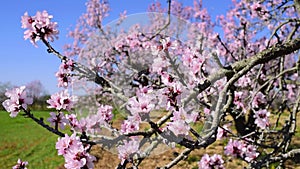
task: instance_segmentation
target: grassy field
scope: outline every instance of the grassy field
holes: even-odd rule
[[[57,140],[58,136],[55,135],[49,132],[45,129],[41,127],[31,120],[19,115],[15,118],[11,118],[8,113],[4,111],[0,111],[0,168],[6,169],[11,167],[16,164],[18,158],[29,162],[28,168],[35,169],[54,169],[60,166],[64,163],[63,157],[57,155],[57,152],[55,148],[55,144]],[[36,117],[42,117],[46,120],[49,116],[49,112],[38,111],[40,112],[33,112]]]
[[[58,156],[55,148],[55,144],[57,140],[57,136],[49,132],[35,123],[31,120],[19,115],[15,118],[10,118],[9,113],[0,110],[0,169],[4,169],[11,168],[17,161],[20,158],[29,162],[28,169],[56,169],[60,166],[63,166],[64,161],[62,156]],[[174,169],[188,168],[193,169],[197,168],[197,163],[201,158],[204,153],[212,154],[216,153],[223,154],[225,142],[221,140],[217,142],[205,149],[202,149],[192,152],[188,158],[180,162]],[[100,159],[95,163],[95,168],[114,168],[119,162],[117,155],[113,154],[104,150],[100,147],[96,147],[93,154]],[[162,154],[146,159],[144,164],[140,165],[142,169],[155,168],[156,164],[161,167],[166,164],[175,157],[173,152],[177,153],[183,151],[177,147],[173,150],[169,150]],[[225,156],[223,156],[225,161],[225,168],[243,168],[246,164],[236,159]],[[298,149],[300,145],[300,133],[298,129],[293,139],[291,146]],[[293,160],[288,160],[286,169],[300,169],[300,163],[295,164]],[[34,112],[36,117],[42,117],[46,120],[49,116],[49,112],[44,111]],[[115,120],[115,125],[120,126],[121,121]],[[197,131],[201,131],[201,126],[195,126]],[[297,127],[299,130],[300,122],[298,119],[297,123]],[[283,119],[288,117],[288,114],[282,115]],[[300,119],[300,113],[296,118]],[[107,161],[111,161],[108,164]],[[270,168],[275,168],[271,166]]]

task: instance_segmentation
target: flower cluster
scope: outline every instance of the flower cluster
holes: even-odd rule
[[[171,37],[167,37],[165,38],[160,40],[160,44],[159,45],[155,45],[151,46],[152,54],[155,55],[160,55],[160,52],[165,52],[169,50],[170,49],[176,49],[176,48],[178,44],[176,41],[174,41],[172,42],[170,38]]]
[[[252,161],[252,160],[257,158],[259,154],[259,153],[256,152],[256,148],[252,145],[248,145],[242,141],[236,140],[234,140],[230,139],[228,143],[225,147],[225,151],[223,152],[227,155],[230,155],[234,157],[237,157],[245,159],[248,162]]]
[[[208,154],[204,154],[198,164],[198,168],[201,169],[224,169],[223,162],[224,164],[224,160],[223,160],[221,155],[215,154],[214,155],[210,157]]]
[[[90,155],[87,151],[89,147],[90,146],[84,147],[84,146],[80,140],[80,139],[74,132],[71,136],[65,135],[65,137],[59,138],[56,144],[56,148],[58,151],[58,155],[63,155],[65,159],[65,165],[64,165],[66,169],[74,169],[89,168],[93,168],[94,166],[93,161],[97,160],[94,156]]]
[[[134,139],[132,139],[128,141],[126,140],[123,141],[124,144],[117,147],[119,156],[118,157],[123,161],[121,162],[122,164],[126,161],[124,160],[128,160],[130,161],[133,157],[134,154],[139,152],[139,141]]]
[[[136,97],[133,97],[129,99],[127,105],[127,109],[133,114],[140,113],[140,115],[146,114],[151,112],[150,111],[154,109],[155,105],[151,103],[153,99],[152,95],[150,94],[151,90],[148,90],[144,92],[140,91],[137,92]],[[142,88],[141,90],[143,90]]]
[[[58,39],[58,35],[59,31],[57,29],[57,23],[55,22],[50,22],[53,17],[53,16],[48,14],[48,12],[44,10],[43,12],[38,11],[35,16],[29,16],[27,12],[21,17],[22,28],[26,29],[25,33],[24,31],[24,36],[25,40],[30,38],[31,43],[35,46],[37,46],[36,43],[38,40],[42,39],[54,41],[54,38]]]
[[[113,107],[108,105],[100,105],[98,109],[98,113],[97,111],[98,114],[101,118],[101,120],[107,123],[109,123],[113,118],[113,112],[112,114]]]
[[[11,168],[14,169],[27,169],[26,165],[28,165],[28,162],[27,161],[23,161],[20,159],[19,158],[16,165]]]
[[[179,111],[174,111],[173,113],[173,117],[170,118],[171,122],[168,122],[167,125],[167,129],[168,129],[173,132],[176,136],[183,135],[188,135],[189,129],[190,131],[190,127],[189,123],[191,123],[196,122],[196,121],[198,118],[198,114],[195,112],[189,114],[182,108],[180,108]]]
[[[80,121],[78,121],[77,116],[78,115],[72,114],[66,114],[66,119],[67,119],[70,126],[71,126],[72,130],[77,131],[82,131],[82,127]]]
[[[59,113],[51,112],[50,111],[50,115],[51,117],[47,119],[48,123],[49,121],[51,125],[56,127],[56,126],[60,128],[60,129],[64,129],[65,127],[68,123],[68,121],[66,117],[65,117],[63,112],[57,112]]]
[[[25,89],[27,88],[24,86],[22,86],[18,88],[15,88],[6,92],[5,95],[10,99],[5,100],[2,104],[6,111],[11,113],[10,116],[12,117],[16,117],[19,112],[23,109],[27,109],[27,105],[29,105],[33,103],[33,99],[28,97],[27,97]]]
[[[49,104],[48,108],[54,108],[59,111],[64,110],[70,111],[73,108],[75,101],[76,103],[77,97],[69,95],[68,90],[64,90],[64,91],[59,92],[52,95],[51,94],[51,98],[46,102]]]
[[[99,132],[101,131],[101,127],[105,126],[109,126],[113,117],[112,108],[111,106],[105,105],[100,105],[96,114],[92,114],[86,117],[87,118],[82,118],[79,122],[79,129],[80,127],[81,131],[84,131],[90,134],[94,134]]]
[[[61,66],[60,64],[59,71],[54,75],[57,77],[58,81],[58,87],[67,87],[72,83],[71,74],[74,68],[74,62],[71,60],[67,60],[69,61],[63,62],[62,62]]]
[[[228,136],[228,131],[231,131],[231,129],[229,128],[231,124],[230,123],[228,124],[223,125],[222,129],[221,127],[218,127],[217,135],[217,139],[219,140],[223,138]]]
[[[258,108],[261,107],[267,102],[266,97],[263,93],[259,92],[254,96],[252,103],[252,107],[254,108]]]
[[[261,109],[257,111],[256,110],[254,115],[255,119],[254,123],[258,125],[257,126],[261,128],[261,129],[265,129],[270,125],[268,117],[270,116],[270,111],[269,113],[266,109],[262,109],[261,111]]]
[[[136,114],[132,116],[128,116],[127,120],[124,120],[121,126],[121,132],[125,134],[135,131],[139,130],[139,126],[141,122],[141,117],[137,114]]]
[[[244,113],[246,113],[246,107],[243,102],[244,94],[241,90],[240,92],[235,92],[234,95],[234,104],[235,104],[237,109],[239,109]]]
[[[103,19],[108,16],[108,13],[110,9],[109,4],[106,2],[101,2],[98,0],[90,0],[86,3],[87,9],[87,13],[83,16],[86,20],[87,24],[92,27],[96,27],[100,25]]]
[[[143,87],[136,92],[136,96],[132,97],[128,100],[126,108],[130,111],[131,115],[129,115],[126,121],[125,119],[121,126],[121,132],[123,133],[127,133],[139,130],[139,125],[143,120],[147,120],[147,117],[149,117],[149,113],[155,108],[155,105],[151,102],[153,102],[154,98],[152,94],[152,90],[151,88]]]

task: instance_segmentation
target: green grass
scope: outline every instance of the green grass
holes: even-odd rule
[[[8,113],[4,111],[0,111],[0,168],[10,168],[16,164],[18,158],[29,162],[28,169],[54,169],[62,165],[64,161],[62,156],[58,156],[55,148],[55,144],[57,140],[58,136],[51,133],[37,124],[29,118],[25,118],[19,114],[16,118],[11,118]],[[38,111],[40,112],[33,112],[36,117],[42,117],[46,120],[49,116],[49,112]]]

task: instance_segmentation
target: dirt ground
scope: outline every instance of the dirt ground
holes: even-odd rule
[[[224,150],[223,143],[219,141],[210,146],[205,149],[196,150],[191,153],[186,159],[180,162],[175,166],[171,169],[197,169],[199,160],[201,159],[202,155],[206,153],[210,155],[217,153],[223,155],[225,169],[241,169],[248,166],[246,163],[231,157],[224,155],[223,154]],[[158,167],[163,167],[175,158],[185,148],[179,148],[177,147],[173,149],[169,148],[164,152],[160,154],[155,155],[151,155],[147,158],[140,164],[139,169],[154,169]],[[92,148],[91,153],[93,155],[98,159],[95,163],[95,169],[115,169],[120,162],[118,155],[107,150],[102,148],[101,146],[97,145]],[[295,158],[286,162],[286,169],[300,169],[300,157],[295,157]],[[294,143],[300,146],[300,140],[295,140]],[[64,169],[63,165],[62,165],[56,169]],[[129,165],[126,166],[129,167]]]
[[[232,157],[224,155],[224,147],[225,143],[224,140],[218,140],[213,144],[209,146],[205,149],[194,150],[186,159],[179,162],[176,166],[172,167],[172,169],[198,169],[198,163],[201,158],[203,154],[207,154],[211,155],[215,154],[219,154],[223,156],[224,164],[225,169],[241,169],[248,166],[247,164],[241,160],[236,159]],[[147,158],[143,160],[143,162],[139,165],[139,169],[154,169],[158,167],[162,167],[166,165],[170,162],[184,150],[184,148],[176,147],[172,149],[172,148],[166,146],[161,148],[158,152],[163,152],[155,155],[151,155]],[[95,163],[95,169],[114,169],[119,165],[120,161],[117,154],[107,150],[98,145],[92,147],[91,154],[93,155],[98,159]],[[286,161],[286,169],[300,169],[300,157],[294,157],[296,158]],[[300,140],[299,136],[293,138],[291,145],[298,148],[300,147]],[[122,121],[118,121],[113,125],[120,125]],[[63,165],[57,169],[64,169]],[[297,125],[300,126],[299,120]],[[126,167],[130,167],[128,164]],[[269,168],[274,168],[273,166]],[[299,132],[299,130],[296,131]]]
[[[224,145],[223,147],[221,141],[218,145],[218,143],[213,146],[209,147],[206,149],[202,149],[193,151],[185,160],[183,160],[171,169],[198,169],[198,161],[201,159],[202,155],[206,153],[210,155],[217,153],[221,154],[223,153]],[[161,154],[151,156],[147,158],[140,164],[139,169],[154,169],[158,167],[163,167],[175,158],[184,148],[175,148],[173,149],[169,149]],[[104,149],[99,146],[93,148],[91,153],[96,156],[98,160],[95,165],[95,169],[114,169],[118,165],[120,161],[118,158],[117,154],[114,154]],[[225,168],[230,169],[234,168],[237,169],[243,168],[247,166],[245,162],[223,155],[224,163]],[[287,163],[286,169],[300,169],[300,163],[295,164],[293,160],[285,162]]]

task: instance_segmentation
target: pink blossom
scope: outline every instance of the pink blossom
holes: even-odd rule
[[[231,124],[227,124],[223,125],[223,128],[219,127],[218,126],[217,139],[219,140],[225,137],[227,137],[228,132],[226,131],[231,131],[229,127]],[[225,129],[227,130],[224,130]]]
[[[263,104],[265,104],[267,100],[266,99],[265,95],[263,93],[259,92],[254,96],[252,103],[252,107],[254,108],[258,108]]]
[[[169,66],[170,64],[167,60],[161,57],[158,57],[154,59],[152,64],[151,71],[154,73],[158,73],[160,74],[164,69],[165,68]]]
[[[251,79],[250,78],[246,76],[241,76],[243,77],[239,78],[238,82],[237,80],[237,85],[242,87],[246,87],[250,85],[251,83]]]
[[[90,115],[83,119],[81,119],[81,123],[84,119],[85,123],[85,129],[86,127],[85,131],[90,134],[92,134],[99,133],[101,130],[101,125],[105,124],[104,123],[104,122],[101,117],[100,117],[96,114],[92,115]]]
[[[252,4],[251,7],[250,6],[252,16],[250,17],[256,17],[258,16],[264,18],[262,19],[266,19],[268,15],[267,16],[267,11],[266,7],[261,4],[259,3],[261,2],[256,2]]]
[[[127,12],[125,9],[123,12],[119,14],[119,19],[118,23],[119,23],[125,20],[127,16]]]
[[[288,93],[288,97],[287,95],[288,99],[289,99],[293,100],[293,96],[294,98],[296,96],[296,92],[295,94],[294,89],[296,89],[296,85],[292,84],[287,84]]]
[[[99,133],[101,131],[101,127],[108,126],[109,126],[112,119],[113,118],[112,107],[107,105],[100,105],[96,114],[91,114],[84,118],[81,118],[79,122],[75,119],[73,119],[77,117],[75,116],[71,117],[73,120],[72,125],[75,125],[75,130],[83,131],[87,132],[91,134]]]
[[[127,160],[131,161],[132,159],[134,154],[139,152],[139,141],[134,139],[132,139],[128,141],[126,140],[123,141],[124,144],[117,147],[118,151],[118,155],[119,159],[123,160],[122,161],[121,163],[123,164],[125,160]]]
[[[209,115],[210,115],[210,109],[209,109],[205,107],[203,111],[206,116]]]
[[[228,143],[225,147],[225,151],[224,152],[226,155],[230,155],[234,157],[242,157],[243,155],[243,149],[245,148],[245,144],[241,141],[235,140],[230,139]]]
[[[160,39],[160,43],[158,44],[151,45],[151,48],[150,46],[152,53],[152,55],[157,56],[161,56],[165,54],[162,52],[168,51],[170,49],[176,49],[177,45],[178,47],[178,42],[174,41],[172,42],[170,38],[171,37],[167,37],[163,39]]]
[[[81,125],[77,118],[78,117],[74,114],[66,114],[66,119],[68,120],[68,124],[72,127],[73,130],[77,131],[81,131]]]
[[[256,148],[252,145],[246,145],[248,146],[244,148],[243,151],[245,156],[245,160],[248,162],[250,162],[258,157],[259,153],[256,152]]]
[[[14,169],[27,169],[26,165],[28,165],[28,162],[27,161],[23,161],[20,159],[19,158],[16,165],[11,168]]]
[[[168,127],[167,125],[167,129],[168,129],[173,132],[176,136],[183,135],[188,135],[190,128],[190,126],[184,121],[186,120],[179,119],[178,120],[170,122],[167,123]]]
[[[56,124],[59,128],[63,130],[68,123],[68,121],[64,115],[64,113],[62,112],[58,112],[58,114],[54,112],[50,112],[50,115],[51,117],[47,119],[48,123],[49,121],[52,126],[56,126]]]
[[[98,25],[101,25],[102,20],[109,15],[108,14],[108,13],[110,9],[109,4],[106,2],[101,2],[98,0],[90,0],[86,3],[87,11],[87,12],[83,17],[88,25],[92,27],[98,27]]]
[[[234,157],[238,157],[243,159],[249,162],[258,157],[259,153],[256,152],[256,148],[252,145],[248,144],[250,145],[245,144],[243,141],[234,140],[230,139],[227,145],[226,147],[225,145],[225,149],[224,153],[227,155],[230,155]]]
[[[66,133],[65,136],[66,137],[58,138],[58,140],[56,144],[56,148],[58,151],[58,155],[65,155],[69,149],[74,147],[77,148],[75,147],[80,147],[81,143],[79,137],[78,138],[74,132],[71,136],[68,136]]]
[[[96,159],[96,158],[85,151],[87,150],[82,147],[84,146],[80,146],[75,149],[71,149],[68,153],[64,155],[65,161],[65,165],[66,169],[79,169],[86,168],[90,169],[94,168],[93,160],[94,162]]]
[[[173,80],[174,80],[172,76],[171,78],[171,74],[170,76],[167,72],[161,72],[161,79],[162,83],[163,83],[167,86],[171,86],[173,84]]]
[[[48,14],[48,12],[44,10],[43,12],[38,11],[35,16],[29,16],[27,12],[25,12],[21,19],[22,27],[22,28],[27,29],[24,33],[24,39],[30,39],[31,43],[35,46],[36,46],[36,42],[41,39],[49,40],[54,41],[55,37],[57,40],[59,31],[57,29],[57,23],[55,22],[50,22],[53,17],[53,16]]]
[[[182,119],[186,121],[185,122],[189,124],[189,123],[193,123],[197,121],[198,117],[198,113],[196,112],[192,112],[190,113],[186,112],[182,107],[178,109],[180,110],[178,111],[174,111],[173,113],[173,117],[169,118],[173,121],[180,120]]]
[[[194,123],[198,120],[199,116],[200,115],[196,112],[194,112],[188,113],[186,111],[185,117],[185,121],[188,123]]]
[[[58,83],[58,87],[68,87],[68,86],[71,82],[71,78],[67,72],[62,71],[62,69],[61,69],[54,75],[57,77]]]
[[[254,118],[255,116],[255,124],[262,129],[266,129],[269,125],[269,121],[268,117],[270,116],[270,112],[268,112],[268,111],[264,109],[262,110],[255,111]]]
[[[73,60],[69,60],[66,62],[64,62],[60,65],[59,70],[55,75],[57,77],[58,81],[58,87],[67,87],[72,83],[71,74],[74,68],[74,64]]]
[[[234,92],[234,96],[235,94],[234,99],[234,104],[236,105],[237,109],[241,109],[244,113],[246,113],[246,109],[244,103],[242,102],[243,98],[244,97],[243,92],[239,91],[241,92]]]
[[[73,107],[75,102],[77,101],[77,97],[73,96],[71,96],[68,94],[68,90],[66,88],[66,90],[56,93],[52,95],[51,94],[51,98],[47,100],[47,102],[50,106],[47,107],[50,108],[54,108],[59,111],[64,110],[70,111]]]
[[[111,106],[107,105],[103,105],[99,106],[97,114],[98,114],[102,121],[106,122],[107,123],[108,123],[112,120],[113,116],[112,110],[113,108]]]
[[[127,108],[132,114],[139,113],[146,114],[144,113],[148,113],[153,109],[155,105],[152,102],[151,104],[152,98],[152,97],[146,94],[140,94],[140,95],[133,97],[129,99],[127,104]]]
[[[223,162],[224,164],[224,160],[223,160],[221,155],[215,154],[214,155],[210,157],[208,154],[204,154],[198,164],[198,168],[201,169],[224,169]]]
[[[127,134],[134,131],[138,131],[139,129],[139,125],[141,121],[141,119],[139,115],[137,114],[134,116],[128,116],[128,119],[123,121],[122,125],[121,126],[121,132],[125,134]]]
[[[66,169],[80,169],[85,167],[90,168],[94,168],[93,161],[97,160],[96,159],[96,158],[88,153],[87,154],[87,150],[90,146],[84,147],[78,136],[74,133],[70,136],[69,137],[66,133],[64,138],[59,138],[56,144],[56,148],[58,151],[58,155],[63,155],[65,159],[65,165]]]
[[[19,112],[23,109],[27,109],[27,105],[29,105],[33,103],[33,99],[28,97],[27,98],[26,89],[25,91],[26,87],[24,86],[22,86],[18,88],[15,88],[6,92],[5,95],[10,99],[5,100],[2,104],[3,106],[6,110],[7,111],[11,113],[10,116],[12,117],[16,117]]]
[[[166,37],[168,38],[162,39],[160,41],[161,43],[163,48],[161,48],[165,51],[168,51],[170,49],[175,49],[177,46],[178,45],[177,42],[173,41],[171,41],[170,37]]]
[[[162,51],[163,47],[163,46],[159,44],[160,45],[154,44],[156,45],[151,45],[150,49],[151,48],[152,55],[157,56],[158,56],[161,51]]]

